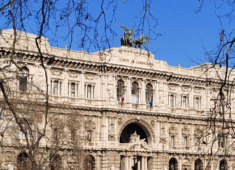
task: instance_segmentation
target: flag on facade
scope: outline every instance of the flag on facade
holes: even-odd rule
[[[124,98],[122,98],[122,104],[124,102]]]
[[[153,98],[152,98],[149,104],[150,104],[150,107],[152,107],[153,103]]]

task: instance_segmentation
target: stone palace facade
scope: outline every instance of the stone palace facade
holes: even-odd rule
[[[170,66],[164,61],[157,60],[153,54],[144,50],[124,46],[91,53],[51,47],[46,38],[42,37],[41,42],[41,50],[45,58],[49,84],[50,101],[53,105],[53,111],[61,115],[72,113],[76,113],[81,117],[79,127],[75,127],[84,139],[82,147],[92,159],[91,163],[84,169],[101,170],[199,170],[207,168],[213,170],[223,170],[226,166],[233,170],[233,157],[223,157],[220,152],[211,160],[208,155],[211,147],[201,141],[200,132],[206,124],[207,114],[213,103],[211,99],[216,95],[213,90],[217,83],[215,71],[207,70],[211,65],[207,63],[189,68]],[[34,43],[36,35],[21,32],[21,36],[16,45],[16,56],[18,62],[27,75],[27,79],[21,79],[15,84],[16,95],[34,89],[29,84],[33,84],[44,91],[46,88],[44,71],[40,64],[40,58]],[[1,68],[8,62],[9,45],[5,42],[13,36],[13,30],[3,30],[2,35],[6,40],[0,39]],[[58,152],[60,159],[60,169],[72,169],[68,154],[72,149],[65,147]],[[12,160],[17,160],[20,154],[14,146],[6,143],[7,147],[1,150],[1,154],[16,153],[15,158],[8,159],[4,155],[5,165],[15,169],[16,165],[11,164]],[[216,142],[213,147],[219,147],[222,143]],[[47,132],[52,134],[53,139],[53,128]],[[72,138],[70,133],[68,139]],[[223,144],[222,149],[227,144]]]

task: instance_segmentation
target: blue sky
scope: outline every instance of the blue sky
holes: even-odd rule
[[[161,34],[161,36],[154,40],[149,41],[150,46],[149,47],[150,52],[154,53],[157,60],[165,60],[169,65],[178,66],[179,63],[183,67],[188,67],[196,65],[199,63],[208,62],[204,55],[205,49],[209,51],[215,47],[219,40],[219,35],[221,28],[218,20],[215,15],[215,11],[213,2],[209,0],[205,2],[204,6],[201,12],[196,14],[195,10],[199,5],[200,1],[196,0],[153,0],[150,9],[154,17],[158,19],[158,24],[154,29],[155,32]],[[111,47],[120,47],[120,40],[124,32],[120,25],[124,25],[129,29],[139,21],[135,18],[139,13],[142,7],[139,0],[133,0],[120,1],[118,0],[118,4],[115,16],[115,20],[112,25],[112,27],[116,33],[116,35],[111,43]],[[45,35],[50,41],[51,45],[63,48],[69,43],[63,39],[57,38],[58,43],[53,43],[53,37],[48,31]],[[91,0],[89,6],[89,11],[99,14],[101,0]],[[26,27],[27,31],[33,33],[37,34],[37,29],[38,27],[33,20],[29,20]],[[76,50],[80,50],[82,49],[77,47],[78,41],[73,43],[72,49]],[[57,35],[63,35],[64,31],[65,30],[61,29],[57,31]],[[107,18],[110,19],[109,13],[113,8],[107,8]],[[0,17],[0,22],[4,23],[4,17]],[[90,52],[96,51],[97,50],[91,47]],[[147,27],[143,33],[148,34]],[[102,31],[102,22],[100,26],[100,31]],[[72,37],[76,40],[76,36]],[[86,45],[85,50],[86,52]]]

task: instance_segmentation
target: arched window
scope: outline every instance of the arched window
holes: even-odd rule
[[[22,91],[27,91],[27,80],[29,73],[29,71],[27,67],[23,67],[22,69],[21,67],[21,73],[19,77],[19,90]]]
[[[87,156],[86,157],[84,160],[84,169],[87,170],[94,170],[95,168],[95,160],[93,156],[91,155]]]
[[[220,161],[220,170],[227,170],[228,166],[227,168],[227,161],[223,159],[223,160]]]
[[[27,169],[28,161],[28,157],[27,153],[23,152],[25,153],[21,153],[18,155],[17,162],[19,170],[23,170]]]
[[[169,170],[178,170],[178,163],[176,159],[175,158],[171,158],[169,162]]]
[[[118,80],[117,85],[117,99],[118,101],[122,101],[122,98],[124,98],[124,82],[122,80]]]
[[[62,168],[62,160],[60,156],[58,155],[54,155],[56,156],[51,156],[50,160],[51,162],[51,170],[61,170]]]
[[[218,144],[220,148],[225,148],[226,144],[226,136],[223,134],[218,134]]]
[[[137,82],[133,82],[132,84],[132,88],[131,95],[132,93],[131,98],[132,103],[138,103],[138,83]]]
[[[150,83],[146,85],[146,104],[149,104],[151,101],[153,97],[153,88],[151,84]]]
[[[201,159],[197,159],[195,162],[195,170],[203,170],[203,163]]]

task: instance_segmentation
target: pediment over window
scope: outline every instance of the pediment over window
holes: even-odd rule
[[[202,137],[203,136],[203,132],[198,126],[196,129],[195,127],[194,134],[194,135],[198,137]]]
[[[171,127],[169,129],[169,134],[172,134],[177,135],[178,133],[178,131],[176,127],[174,126],[176,125],[171,125]]]
[[[185,125],[182,130],[182,135],[183,135],[187,136],[190,135],[190,129]]]

